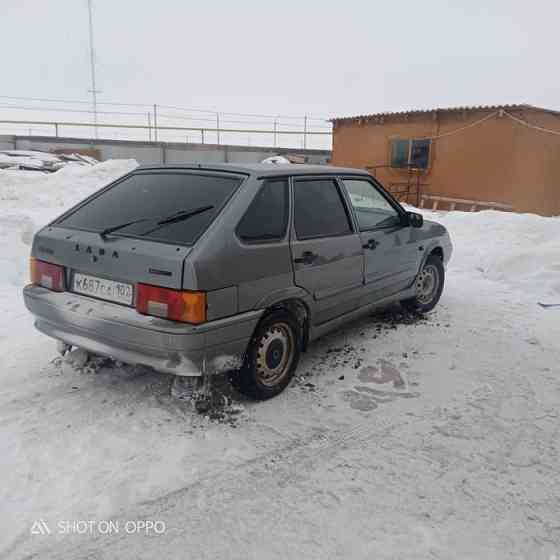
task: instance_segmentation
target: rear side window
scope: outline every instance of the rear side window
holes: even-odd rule
[[[351,233],[352,229],[340,192],[334,180],[327,179],[319,180],[299,180],[294,183],[294,216],[295,228],[298,239],[303,239],[317,237],[336,236]]]
[[[237,236],[246,243],[267,242],[280,240],[284,238],[288,220],[288,183],[286,179],[272,180],[265,182],[254,198],[247,211],[241,220],[237,228]]]
[[[113,186],[70,214],[57,221],[57,225],[97,232],[136,220],[142,221],[119,229],[114,235],[135,236],[173,243],[192,244],[206,229],[243,180],[238,176],[230,177],[184,173],[147,173],[134,174]],[[185,219],[165,224],[158,225],[158,221],[168,218],[181,212]],[[185,214],[196,211],[189,217]]]

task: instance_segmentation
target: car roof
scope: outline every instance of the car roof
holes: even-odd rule
[[[256,175],[260,177],[269,176],[304,175],[337,174],[353,174],[368,175],[367,171],[362,169],[338,167],[326,165],[286,164],[268,164],[264,163],[244,164],[214,163],[172,163],[174,164],[154,165],[142,165],[133,171],[156,170],[197,170],[239,173],[251,175]]]

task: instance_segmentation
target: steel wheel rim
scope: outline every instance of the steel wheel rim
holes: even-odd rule
[[[260,339],[256,359],[256,371],[259,382],[266,386],[271,387],[276,385],[284,379],[292,364],[295,345],[295,340],[291,328],[285,323],[276,323],[270,326]]]
[[[431,264],[427,264],[422,270],[418,276],[416,282],[416,290],[417,300],[422,304],[429,304],[434,298],[439,286],[439,273],[436,267]]]

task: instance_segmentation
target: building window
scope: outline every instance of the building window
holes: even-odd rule
[[[431,140],[427,139],[399,139],[392,140],[391,161],[391,167],[400,168],[406,168],[427,169],[429,162]]]

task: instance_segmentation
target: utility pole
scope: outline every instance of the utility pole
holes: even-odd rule
[[[303,148],[306,149],[307,145],[307,114],[304,118],[304,127],[303,144]]]
[[[274,147],[277,147],[277,130],[278,122],[277,118],[275,118],[274,123]]]
[[[96,88],[95,57],[94,50],[93,25],[92,6],[92,0],[88,0],[89,26],[90,61],[91,71],[91,89],[93,106],[94,124],[94,133],[96,140],[98,137],[98,129],[97,125],[98,121],[97,114],[97,95],[98,91]]]

